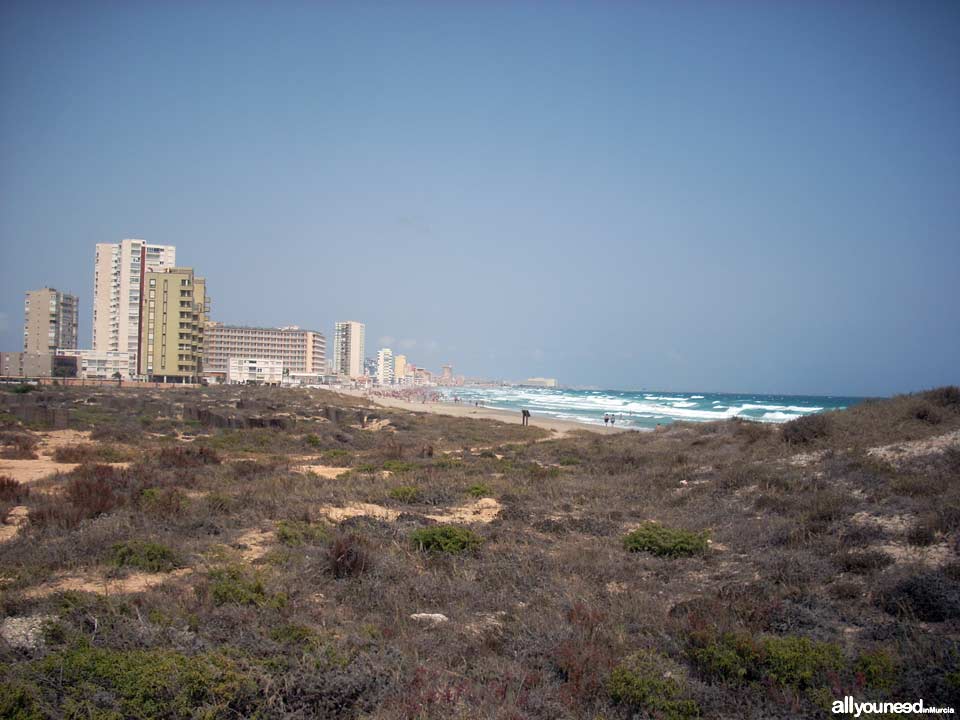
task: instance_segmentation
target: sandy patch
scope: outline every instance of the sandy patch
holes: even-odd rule
[[[476,522],[487,523],[492,522],[497,516],[501,509],[500,503],[492,498],[481,498],[473,502],[452,509],[445,513],[429,514],[425,517],[441,522],[472,523]]]
[[[251,562],[260,559],[268,552],[269,548],[274,542],[275,536],[272,530],[264,530],[257,528],[253,528],[242,533],[234,542],[234,546],[241,545],[245,547],[240,550],[242,559],[247,562]]]
[[[946,564],[953,556],[949,543],[942,542],[924,547],[912,546],[901,543],[892,543],[875,546],[875,549],[882,551],[893,557],[896,563],[906,563],[926,565],[934,567]]]
[[[0,543],[6,542],[15,538],[21,528],[29,522],[28,517],[29,511],[26,506],[15,506],[9,512],[4,524],[0,526]]]
[[[312,474],[327,479],[335,479],[341,475],[349,471],[349,468],[327,466],[321,465],[303,465],[294,468],[294,471],[307,474]]]
[[[367,423],[363,430],[374,432],[384,431],[391,432],[397,432],[388,419],[378,419]]]
[[[807,467],[811,465],[819,463],[826,455],[828,451],[822,450],[821,451],[817,451],[795,454],[787,459],[787,464],[797,467]]]
[[[153,573],[141,572],[133,573],[123,578],[110,578],[95,573],[62,575],[56,579],[25,591],[24,596],[32,599],[45,597],[58,592],[73,591],[96,593],[106,595],[139,593],[178,578],[185,577],[193,572],[191,568],[183,568],[167,573]]]
[[[424,516],[439,523],[488,523],[494,520],[500,512],[501,506],[499,502],[492,498],[482,498],[473,502],[442,512],[426,514]],[[373,503],[349,503],[343,507],[322,507],[319,511],[335,522],[358,516],[365,516],[388,521],[395,521],[401,512]]]
[[[906,532],[913,524],[915,517],[909,515],[901,514],[882,516],[878,515],[874,515],[865,511],[861,511],[851,516],[851,520],[857,523],[868,525],[875,525],[892,534],[900,534]]]
[[[923,440],[911,441],[872,448],[867,451],[869,455],[894,463],[915,457],[938,453],[942,453],[950,447],[960,448],[960,429],[940,436]]]
[[[0,475],[7,475],[22,483],[31,483],[57,473],[68,473],[78,467],[78,463],[57,463],[51,458],[57,448],[90,442],[90,431],[66,430],[58,430],[37,434],[40,443],[37,449],[38,458],[34,460],[24,459],[0,459]],[[130,462],[107,463],[115,467],[128,467]]]
[[[320,508],[320,512],[324,514],[332,521],[337,522],[354,517],[361,516],[366,516],[389,521],[393,521],[399,516],[400,512],[376,504],[355,502],[356,503],[349,503],[343,507],[326,507]]]

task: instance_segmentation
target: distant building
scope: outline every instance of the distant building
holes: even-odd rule
[[[444,385],[454,385],[454,380],[453,369],[452,365],[449,364],[442,366],[441,376],[438,381],[439,384]]]
[[[141,304],[141,327],[137,372],[151,381],[188,383],[201,381],[204,331],[209,310],[205,279],[195,276],[192,268],[173,267],[160,271],[143,272],[143,294]]]
[[[556,378],[535,377],[526,379],[522,384],[522,385],[534,387],[553,388],[557,387],[558,383]]]
[[[0,356],[0,376],[19,378],[37,378],[53,376],[54,364],[54,353],[2,352]]]
[[[100,352],[126,352],[134,354],[130,372],[136,372],[138,365],[137,351],[140,344],[141,329],[140,325],[141,283],[147,271],[155,272],[175,266],[176,250],[174,246],[153,244],[140,239],[125,239],[118,243],[100,243],[96,245],[93,309],[93,350]]]
[[[377,370],[376,374],[379,385],[390,385],[394,384],[395,370],[393,351],[389,348],[384,348],[378,351],[377,360]]]
[[[228,362],[226,380],[227,384],[247,384],[280,385],[284,376],[283,362],[277,359],[259,358],[241,358],[231,357]]]
[[[328,374],[326,352],[326,338],[322,333],[293,326],[273,328],[236,326],[208,321],[204,335],[204,376],[210,380],[225,382],[230,358],[255,358],[280,361],[284,372],[288,375],[322,376]]]
[[[75,295],[64,293],[52,288],[44,288],[27,292],[24,307],[24,352],[35,354],[53,354],[59,349],[73,349],[77,347],[78,324],[78,300]]]
[[[365,357],[363,364],[363,376],[371,378],[377,378],[377,357]]]
[[[333,349],[334,371],[337,375],[356,379],[364,376],[365,328],[364,324],[356,321],[342,321],[336,323]]]
[[[398,384],[403,382],[407,374],[407,357],[402,354],[394,355],[394,382]]]
[[[81,350],[59,350],[56,358],[71,357],[76,358],[77,368],[77,377],[84,379],[111,380],[119,378],[128,380],[135,372],[135,367],[132,367],[132,357],[130,353],[110,351],[104,352],[93,350],[79,349]]]

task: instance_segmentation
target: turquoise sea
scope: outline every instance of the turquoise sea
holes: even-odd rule
[[[616,416],[616,425],[636,429],[649,429],[661,424],[676,421],[711,421],[736,417],[763,422],[781,423],[806,415],[849,407],[865,399],[855,397],[671,392],[649,391],[578,390],[520,387],[459,387],[443,389],[447,402],[458,396],[468,405],[481,400],[487,407],[515,411],[526,408],[535,416],[544,416],[587,423],[603,425],[605,414]]]

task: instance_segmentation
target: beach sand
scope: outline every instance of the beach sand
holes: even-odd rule
[[[510,411],[480,407],[469,404],[459,404],[443,402],[415,402],[389,397],[368,396],[361,392],[338,390],[342,394],[362,398],[379,405],[403,409],[414,412],[421,412],[458,417],[495,420],[507,423],[521,424],[521,415],[519,411]],[[590,424],[539,416],[532,414],[528,425],[552,431],[555,437],[560,437],[574,431],[584,431],[602,434],[611,434],[625,431],[625,428],[608,428]]]

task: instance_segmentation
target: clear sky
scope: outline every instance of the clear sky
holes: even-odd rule
[[[877,395],[960,382],[960,2],[487,2],[6,2],[0,4],[0,350],[21,348],[23,292],[47,284],[81,297],[81,346],[89,346],[94,244],[135,237],[178,246],[178,260],[207,276],[215,320],[249,324],[298,324],[331,333],[336,319],[366,321],[369,356],[382,340],[428,368],[451,360],[459,373],[500,377],[557,376],[562,382],[606,387]]]

